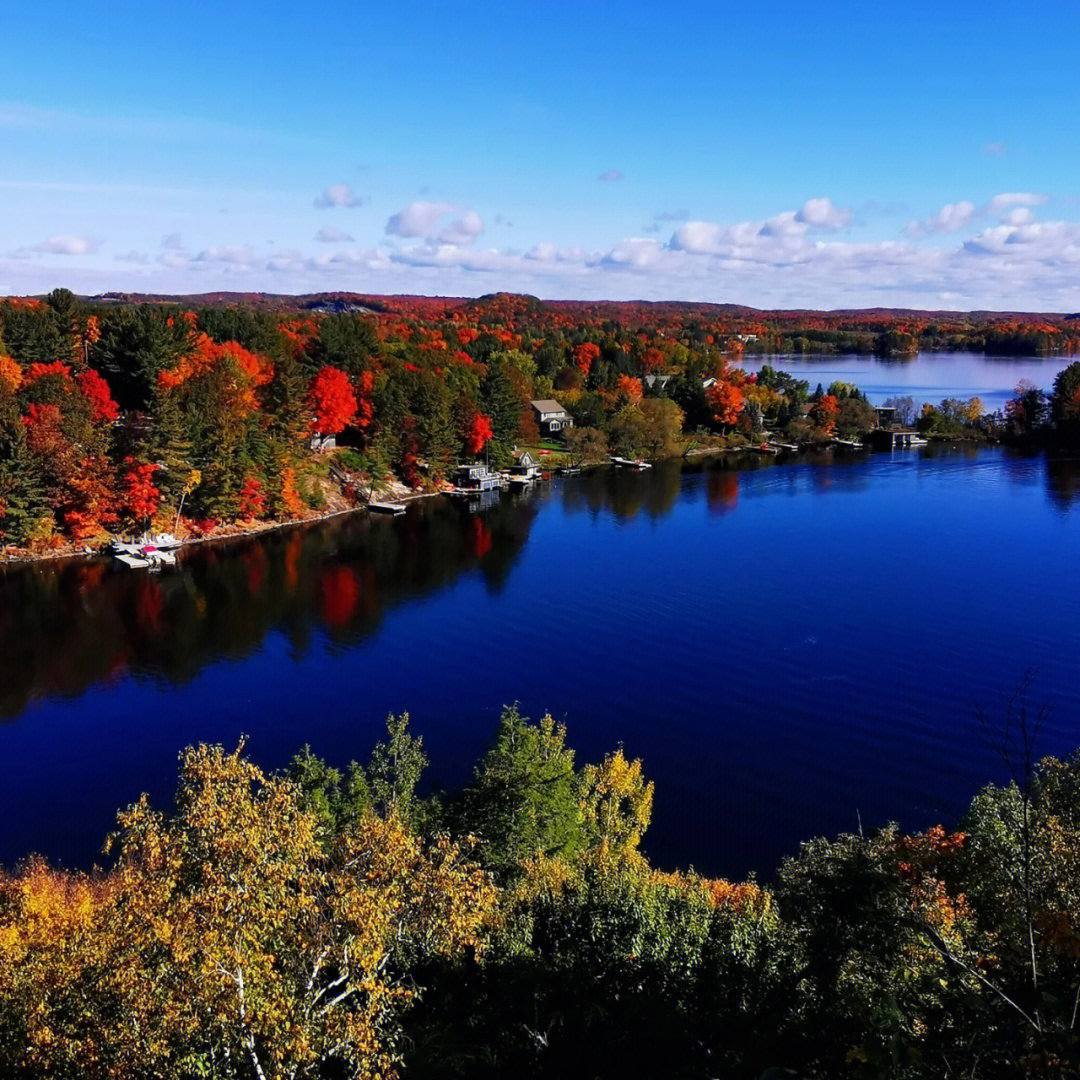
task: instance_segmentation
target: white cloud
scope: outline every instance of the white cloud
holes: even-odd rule
[[[954,232],[970,222],[978,212],[974,203],[965,200],[945,205],[936,213],[922,220],[910,223],[906,230],[909,236],[914,238],[929,234]]]
[[[796,220],[813,227],[831,230],[841,229],[851,224],[853,217],[850,207],[841,208],[834,206],[830,198],[811,198],[805,202],[802,207],[795,215]]]
[[[446,223],[445,219],[452,211],[462,209],[449,203],[418,201],[410,204],[389,218],[385,228],[385,234],[406,238],[424,238],[428,250],[443,246],[466,246],[472,244],[484,230],[484,221],[478,213],[472,210],[466,210],[453,220]]]
[[[801,236],[805,234],[809,227],[799,216],[799,212],[793,211],[785,211],[765,221],[758,230],[758,235],[776,237],[786,237]]]
[[[350,207],[362,206],[363,200],[354,193],[350,186],[343,183],[337,183],[329,186],[314,202],[315,208]]]
[[[1023,192],[1012,192],[996,195],[986,205],[986,212],[993,215],[999,215],[1013,207],[1031,207],[1046,204],[1047,196],[1039,193]]]
[[[597,178],[599,181],[606,182],[615,182],[624,179],[624,175],[620,170],[614,169],[608,169],[600,174]]]
[[[652,239],[628,238],[617,245],[602,258],[605,265],[643,270],[664,265],[670,250]]]
[[[38,252],[71,256],[78,256],[96,253],[100,246],[100,241],[82,235],[58,235],[51,237],[35,246],[34,250]]]
[[[249,245],[238,245],[236,246],[215,246],[202,250],[195,257],[194,261],[201,263],[213,263],[222,265],[243,267],[252,265],[253,259],[253,251]]]
[[[731,233],[719,225],[701,221],[691,221],[676,229],[669,244],[673,249],[694,253],[709,253],[718,250],[723,240]]]
[[[315,240],[322,243],[329,243],[352,242],[354,237],[343,231],[329,226],[325,226],[319,229],[315,236]]]
[[[628,236],[595,251],[541,240],[524,251],[477,246],[485,221],[474,211],[444,203],[416,203],[402,209],[388,224],[389,235],[412,240],[365,247],[344,239],[312,242],[309,251],[277,251],[268,242],[256,250],[245,244],[208,246],[193,254],[172,236],[152,256],[133,250],[95,267],[95,260],[73,259],[65,281],[84,293],[120,289],[177,293],[226,288],[296,293],[341,288],[378,292],[472,295],[504,289],[550,297],[732,301],[763,307],[956,307],[1040,310],[1080,310],[1080,223],[1034,220],[1032,212],[1045,198],[1025,192],[1008,192],[977,207],[935,215],[941,225],[963,218],[971,227],[957,237],[955,229],[932,246],[903,239],[880,243],[853,243],[838,232],[845,211],[815,201],[756,221],[679,221],[666,244],[646,235]],[[27,246],[0,259],[0,277],[9,292],[39,292],[51,287],[55,272],[41,251]],[[87,250],[76,244],[63,250]]]
[[[417,201],[410,204],[389,218],[385,228],[386,234],[403,237],[422,237],[430,235],[443,216],[456,208],[451,204],[421,201]]]
[[[468,211],[441,230],[438,236],[439,240],[445,243],[460,245],[471,244],[484,229],[484,223],[480,215],[473,211]]]
[[[163,237],[161,241],[160,247],[167,250],[183,250],[183,244],[180,232],[173,232]]]

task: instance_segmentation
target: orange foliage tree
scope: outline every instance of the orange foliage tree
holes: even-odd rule
[[[740,387],[729,381],[718,381],[708,388],[705,393],[707,402],[713,414],[714,421],[719,424],[726,425],[731,425],[737,422],[745,403],[745,395]]]
[[[358,403],[346,373],[331,366],[324,366],[314,378],[308,392],[308,403],[314,414],[310,426],[311,432],[326,435],[335,435],[343,431],[357,414]]]
[[[23,377],[22,367],[12,357],[0,353],[0,379],[7,383],[10,389],[14,391],[20,387]]]
[[[826,436],[831,436],[835,430],[837,417],[839,413],[839,403],[836,397],[830,394],[824,394],[813,408],[810,414],[815,426]]]

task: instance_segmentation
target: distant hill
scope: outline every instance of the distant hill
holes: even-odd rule
[[[895,308],[789,309],[763,309],[739,304],[668,300],[646,301],[543,300],[531,295],[500,292],[477,297],[427,296],[412,294],[373,294],[339,291],[299,295],[224,291],[198,294],[166,294],[115,292],[81,298],[87,301],[108,304],[173,304],[186,307],[240,306],[257,310],[334,312],[355,311],[377,314],[399,314],[429,319],[445,317],[455,311],[474,317],[496,312],[523,316],[547,313],[580,318],[581,322],[610,321],[627,322],[646,314],[652,320],[665,317],[684,322],[688,319],[776,319],[788,322],[815,320],[866,322],[915,320],[923,321],[964,319],[981,323],[1079,320],[1080,313]]]

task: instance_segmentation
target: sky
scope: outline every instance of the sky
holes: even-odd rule
[[[1080,7],[1072,3],[798,3],[470,2],[372,4],[326,0],[322,4],[158,2],[88,4],[0,2],[0,294],[36,294],[61,285],[79,292],[336,291],[474,296],[504,290],[565,299],[699,300],[767,307],[887,307],[1080,311],[1080,91],[1075,56]]]

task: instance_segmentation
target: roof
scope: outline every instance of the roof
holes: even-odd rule
[[[541,413],[558,412],[564,412],[566,411],[562,405],[553,399],[540,399],[531,401],[531,406]]]

